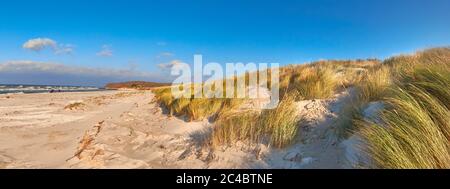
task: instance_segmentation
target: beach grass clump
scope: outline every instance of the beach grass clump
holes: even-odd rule
[[[427,66],[423,66],[417,67],[415,71],[411,74],[403,74],[402,77],[405,82],[410,83],[414,83],[415,86],[431,94],[442,104],[447,108],[450,109],[450,78],[449,69],[445,69],[442,65],[429,65]]]
[[[360,133],[363,139],[367,144],[365,150],[368,155],[371,159],[374,167],[379,168],[450,168],[450,114],[449,110],[450,78],[450,69],[441,62],[431,64],[425,63],[419,64],[411,68],[406,69],[398,75],[394,86],[390,87],[390,94],[384,99],[387,106],[381,114],[381,119],[384,124],[378,124],[366,122],[360,128]]]
[[[362,82],[368,73],[369,70],[374,68],[367,69],[359,68],[342,68],[344,69],[340,69],[337,71],[338,79],[341,84],[342,88],[349,88],[353,87],[358,84]]]
[[[72,103],[71,103],[65,106],[64,109],[67,110],[81,110],[86,108],[86,104],[82,102],[74,102]]]
[[[443,47],[439,48],[433,48],[425,50],[421,52],[417,55],[418,62],[428,65],[432,64],[439,65],[444,69],[450,69],[450,47]]]
[[[276,147],[281,148],[286,146],[292,143],[297,135],[298,127],[298,121],[299,121],[296,110],[295,95],[287,95],[280,103],[277,108],[273,109],[264,110],[261,112],[254,111],[236,112],[230,112],[223,114],[222,113],[216,122],[212,133],[211,144],[214,146],[226,145],[232,144],[238,141],[253,142],[266,142]]]
[[[338,118],[334,124],[335,128],[335,132],[338,138],[345,139],[352,135],[358,128],[358,123],[362,121],[364,116],[361,112],[367,107],[369,103],[373,102],[382,101],[388,92],[388,88],[392,85],[393,79],[391,74],[390,67],[382,64],[377,64],[367,68],[365,72],[349,76],[357,78],[353,80],[352,84],[355,88],[354,93],[349,97],[351,98],[348,102],[344,104],[340,111],[338,113]]]
[[[258,126],[259,113],[254,111],[246,111],[244,112],[230,112],[222,114],[220,118],[215,122],[215,125],[211,134],[211,143],[213,147],[224,145],[230,145],[237,141],[241,141],[254,142],[259,140],[263,132],[262,130],[263,128]]]
[[[270,144],[276,147],[281,148],[287,146],[293,142],[297,135],[299,118],[297,113],[297,109],[295,101],[297,94],[287,94],[280,102],[277,108],[263,111],[260,118],[259,123],[264,129],[265,133],[270,134]]]
[[[186,113],[189,118],[190,121],[199,121],[208,118],[217,114],[222,107],[224,100],[222,99],[218,99],[212,98],[214,99],[200,98],[193,98],[186,107]]]
[[[191,102],[191,99],[189,98],[176,98],[178,99],[174,99],[170,105],[169,110],[170,114],[173,115],[179,116],[186,115],[187,113],[187,108]]]
[[[440,125],[434,121],[430,111],[424,109],[421,105],[409,92],[399,89],[397,96],[389,101],[393,108],[382,113],[382,120],[386,123],[383,125],[369,124],[362,128],[361,132],[363,137],[368,142],[367,150],[373,160],[375,166],[381,168],[450,168],[449,140],[445,137],[445,133],[448,133],[448,128],[442,131],[441,127],[446,127],[449,125]],[[434,109],[443,109],[443,106],[431,99],[426,103],[434,104]],[[414,95],[424,95],[429,95],[423,91],[417,90]],[[449,117],[448,112],[442,114]]]
[[[302,98],[307,100],[312,99],[323,99],[332,97],[335,93],[340,84],[335,74],[334,70],[327,66],[314,66],[310,67],[307,67],[298,72],[296,76],[292,79],[290,85],[294,91],[297,91]]]
[[[153,92],[155,95],[156,100],[163,104],[167,107],[171,107],[170,106],[174,100],[170,87],[168,87],[164,88],[154,89]]]
[[[392,81],[391,74],[388,66],[381,66],[379,68],[373,69],[366,73],[364,77],[358,83],[356,86],[358,93],[359,100],[363,101],[364,102],[369,102],[381,100],[385,95],[387,88],[391,85]]]
[[[344,104],[343,106],[337,114],[337,118],[333,124],[334,128],[334,131],[338,139],[346,139],[350,137],[355,132],[357,124],[356,123],[362,119],[362,111],[365,106],[365,104],[356,97],[352,98],[349,102]]]
[[[314,99],[324,99],[332,97],[337,91],[351,87],[359,83],[367,73],[369,69],[372,69],[380,66],[380,61],[375,59],[370,59],[366,60],[325,60],[299,65],[290,65],[280,68],[280,96],[282,97],[286,94],[295,91],[300,93],[297,100]]]
[[[195,98],[193,94],[190,98],[183,97],[179,98],[173,98],[171,87],[166,88],[153,89],[153,92],[157,101],[167,109],[170,116],[172,115],[179,116],[186,116],[189,121],[199,121],[213,117],[215,117],[222,111],[227,110],[231,108],[237,108],[237,106],[243,102],[239,99],[212,98]]]

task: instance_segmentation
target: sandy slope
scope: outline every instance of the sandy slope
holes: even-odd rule
[[[30,94],[0,95],[0,168],[342,168],[346,168],[344,149],[333,136],[332,129],[332,122],[336,117],[335,113],[345,100],[346,94],[342,94],[335,99],[327,100],[305,101],[299,102],[299,112],[306,118],[307,126],[302,128],[301,135],[295,145],[283,150],[272,149],[262,144],[250,147],[246,144],[241,143],[236,146],[213,150],[203,147],[201,141],[211,124],[206,121],[189,123],[179,118],[167,117],[159,106],[155,103],[153,93],[146,91],[107,91],[99,92],[44,94]],[[75,102],[81,102],[85,105],[72,110],[63,107]]]

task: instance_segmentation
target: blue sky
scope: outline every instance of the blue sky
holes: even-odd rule
[[[76,0],[53,1],[49,0],[31,1],[16,0],[3,2],[0,8],[0,65],[13,61],[48,63],[52,63],[85,68],[136,71],[148,73],[144,78],[160,81],[168,80],[163,71],[158,65],[177,60],[189,63],[193,62],[193,54],[202,54],[205,61],[212,61],[221,63],[234,62],[277,62],[281,64],[300,63],[322,59],[384,58],[401,53],[410,53],[424,48],[450,45],[450,1],[446,0],[379,0],[375,1],[363,0],[354,0],[276,1],[262,0],[258,1],[242,0],[189,1],[173,0],[156,1],[120,0]],[[22,46],[29,40],[37,38],[50,39],[56,43],[56,47],[39,50],[26,49]],[[8,79],[2,79],[0,72],[0,83],[38,81],[34,79],[22,80],[10,73]],[[100,80],[79,83],[100,85],[109,80]],[[56,49],[70,49],[70,53],[55,53]],[[110,56],[99,56],[106,50]],[[62,84],[68,81],[63,79]]]

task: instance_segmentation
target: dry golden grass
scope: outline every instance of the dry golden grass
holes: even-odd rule
[[[112,98],[124,98],[132,96],[136,94],[136,92],[123,92],[115,94]]]
[[[239,110],[239,106],[246,100],[237,98],[231,99],[184,98],[176,99],[172,97],[170,88],[161,88],[153,90],[159,102],[166,107],[171,115],[183,116],[187,116],[190,121],[201,120],[207,118],[214,118],[215,122],[215,126],[210,139],[210,143],[214,146],[226,144],[231,144],[238,141],[259,142],[264,141],[272,145],[280,148],[288,145],[296,139],[298,126],[298,118],[295,112],[295,101],[306,99],[329,98],[333,96],[338,90],[344,87],[353,85],[360,80],[365,70],[380,65],[377,60],[361,61],[323,61],[302,65],[291,65],[280,69],[280,92],[281,102],[277,108],[272,110],[265,110],[261,112]],[[248,78],[250,74],[241,76],[246,78],[245,86],[249,86]],[[227,80],[236,80],[239,78],[235,77]],[[271,73],[269,69],[268,74],[269,79]],[[337,77],[340,73],[341,77]],[[224,89],[226,91],[225,82]]]
[[[170,94],[170,89],[158,89],[154,91],[159,102],[165,106],[175,115],[186,115],[192,120],[196,120],[214,117],[215,125],[208,141],[214,147],[226,144],[231,145],[238,141],[255,142],[264,142],[280,148],[287,146],[297,139],[298,118],[294,112],[296,100],[311,99],[332,98],[338,91],[354,86],[357,93],[351,103],[346,104],[339,115],[336,125],[337,136],[345,138],[355,133],[361,136],[366,146],[364,151],[374,164],[367,166],[377,168],[450,168],[450,130],[449,126],[450,92],[450,48],[438,48],[423,51],[412,55],[405,55],[393,57],[381,63],[377,60],[355,61],[322,61],[298,66],[292,65],[280,68],[280,93],[281,103],[277,109],[260,111],[239,111],[239,107],[246,99],[174,99]],[[370,123],[364,120],[361,112],[366,108],[367,104],[378,100],[385,104],[385,109],[380,113],[382,123]]]
[[[388,60],[388,64],[392,67],[397,75],[393,76],[395,79],[395,85],[389,88],[390,93],[385,96],[384,100],[388,107],[382,112],[381,117],[383,124],[377,124],[365,122],[361,123],[360,132],[367,144],[366,152],[373,162],[373,167],[380,168],[450,168],[450,113],[449,109],[450,99],[450,71],[449,67],[450,63],[450,49],[432,49],[410,56],[404,56]]]
[[[214,147],[226,144],[230,145],[238,141],[255,142],[260,140],[263,132],[262,130],[263,128],[258,126],[259,113],[254,111],[246,111],[244,112],[230,112],[222,114],[220,118],[216,121],[215,125],[211,134],[211,139],[210,143]]]
[[[86,108],[86,104],[85,104],[81,102],[73,102],[75,103],[71,103],[65,106],[64,109],[67,110],[82,110]]]
[[[323,67],[316,66],[312,67],[309,67],[302,70],[299,75],[291,80],[291,88],[299,93],[300,97],[307,100],[312,99],[323,99],[332,97],[335,93],[340,83],[338,81],[334,70],[326,66]]]
[[[189,121],[198,121],[209,118],[217,116],[220,112],[230,108],[227,106],[234,107],[243,102],[242,100],[238,99],[211,98],[194,98],[194,95],[190,98],[183,98],[185,97],[175,99],[172,94],[171,88],[161,88],[159,89],[154,89],[153,91],[158,102],[164,106],[169,111],[169,115],[183,116],[187,116]]]
[[[368,144],[367,152],[370,154],[376,167],[383,168],[450,168],[449,138],[446,137],[450,129],[448,124],[450,113],[441,104],[437,102],[427,93],[417,88],[406,91],[404,89],[398,88],[395,95],[387,101],[391,108],[382,113],[382,119],[385,125],[368,124],[361,128],[361,134]],[[415,99],[420,96],[421,100],[426,100],[427,106],[423,107],[422,103]],[[441,126],[439,122],[436,118],[448,123]],[[438,116],[435,112],[439,112]],[[431,110],[425,108],[432,108]]]
[[[285,98],[281,100],[278,107],[271,110],[267,110],[263,111],[260,117],[259,123],[261,127],[263,127],[266,133],[270,134],[270,144],[276,147],[281,148],[287,146],[293,142],[297,135],[299,118],[297,114],[297,109],[295,101],[297,94],[288,94]]]
[[[374,69],[373,69],[366,73],[364,77],[360,80],[356,86],[357,86],[359,100],[363,101],[364,102],[369,102],[381,100],[384,95],[385,95],[386,91],[387,88],[391,85],[392,81],[391,74],[388,66],[381,66]]]
[[[201,98],[203,99],[191,99],[190,103],[186,106],[186,112],[190,119],[190,121],[197,121],[205,119],[210,117],[213,116],[218,113],[222,106],[224,101],[221,99],[205,99]]]
[[[343,105],[342,109],[337,113],[338,117],[334,123],[334,128],[335,133],[339,140],[340,139],[346,139],[351,136],[355,132],[357,124],[356,123],[361,120],[362,115],[361,114],[362,109],[363,109],[366,104],[361,101],[357,98],[351,98],[353,99],[349,102]]]
[[[211,136],[211,143],[214,147],[226,144],[232,144],[238,141],[253,142],[267,142],[271,145],[280,148],[284,147],[292,143],[297,135],[299,119],[296,112],[296,106],[295,101],[296,95],[287,95],[287,97],[282,100],[277,108],[270,110],[264,110],[262,113],[253,111],[235,112],[230,111],[226,113],[221,114],[216,123]]]
[[[332,97],[338,91],[352,86],[360,82],[366,74],[368,70],[381,65],[378,60],[338,61],[334,60],[327,61],[321,61],[308,64],[298,65],[291,65],[281,68],[280,75],[280,95],[282,98],[285,94],[296,91],[300,94],[297,100],[310,99],[324,99]]]
[[[298,93],[296,100],[324,98],[331,98],[336,92],[336,91],[346,85],[353,85],[356,81],[357,75],[361,75],[358,69],[370,68],[380,64],[375,60],[361,60],[357,61],[323,61],[302,65],[292,65],[284,67],[280,69],[280,98],[283,99],[286,94]],[[168,109],[170,115],[187,116],[192,121],[199,120],[211,117],[218,117],[221,111],[230,108],[224,99],[218,98],[207,99],[205,98],[188,98],[174,99],[171,93],[171,87],[152,89],[158,102]],[[226,95],[226,83],[233,79],[235,82],[234,89],[236,93],[238,76],[224,80],[223,89]],[[250,84],[248,79],[251,74],[256,74],[259,80],[259,74],[257,73],[247,73],[241,76],[245,78],[245,85],[247,88]],[[354,75],[346,74],[347,78],[341,78],[337,77],[337,72],[354,73]],[[233,99],[233,104],[241,103],[246,100],[242,100]],[[271,70],[268,70],[267,77],[270,78]],[[268,86],[272,85],[269,81]]]

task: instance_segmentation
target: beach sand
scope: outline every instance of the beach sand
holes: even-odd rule
[[[21,94],[0,95],[0,168],[345,168],[344,155],[344,148],[322,135],[327,134],[327,129],[332,115],[316,114],[313,110],[325,112],[324,108],[330,104],[322,101],[307,101],[299,103],[299,107],[308,107],[304,114],[313,114],[311,126],[315,128],[308,132],[303,132],[303,141],[283,150],[271,149],[265,145],[249,146],[240,142],[236,145],[213,150],[202,145],[204,135],[212,125],[207,120],[200,122],[187,122],[181,118],[167,116],[155,101],[154,96],[150,91],[99,91],[92,92]]]

